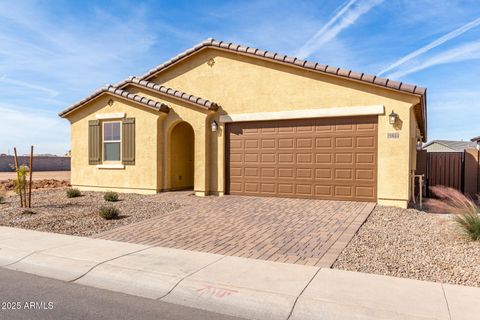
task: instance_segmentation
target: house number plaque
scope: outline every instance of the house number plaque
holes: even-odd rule
[[[399,133],[397,132],[388,132],[387,134],[387,138],[390,139],[399,139]]]

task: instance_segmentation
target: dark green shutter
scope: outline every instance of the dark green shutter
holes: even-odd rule
[[[135,118],[124,118],[122,124],[122,163],[125,165],[135,165]]]
[[[99,120],[89,120],[88,139],[88,152],[89,164],[92,165],[101,164],[101,152],[102,148],[101,143],[101,124]]]

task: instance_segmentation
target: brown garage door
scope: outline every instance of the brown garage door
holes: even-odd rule
[[[367,201],[376,201],[377,151],[377,116],[363,116],[358,117],[326,118],[233,123],[227,124],[226,157],[226,183],[227,193],[234,195],[249,195]]]

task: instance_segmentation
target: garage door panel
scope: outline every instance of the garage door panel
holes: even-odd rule
[[[329,137],[316,137],[315,140],[315,146],[317,150],[322,149],[332,149],[333,147],[333,138],[328,136]]]
[[[375,137],[369,136],[363,136],[359,137],[356,137],[356,142],[355,144],[356,148],[375,148]]]
[[[276,139],[272,139],[274,138],[270,139],[262,139],[261,142],[261,146],[262,150],[275,149],[276,149]]]
[[[237,164],[242,164],[243,162],[243,158],[244,154],[242,153],[231,153],[230,156],[230,163]]]
[[[294,150],[295,147],[294,140],[293,138],[279,138],[278,141],[278,149],[283,149]]]
[[[338,149],[344,149],[342,148],[350,149],[354,147],[354,142],[352,137],[336,137],[335,140],[335,148]]]
[[[301,196],[309,196],[309,197],[313,196],[313,187],[315,187],[311,184],[297,184],[296,187],[296,195]]]
[[[288,195],[293,196],[294,194],[294,184],[292,183],[279,183],[278,186],[278,193],[279,195],[290,196]]]
[[[296,146],[297,150],[300,149],[307,149],[312,150],[314,146],[313,138],[297,138],[296,141]]]
[[[292,164],[294,163],[295,155],[292,153],[279,153],[278,156],[278,163],[281,164]]]
[[[313,179],[314,177],[313,168],[297,168],[296,170],[296,174],[295,178],[300,179]]]
[[[227,124],[226,156],[227,160],[227,193],[236,194],[345,200],[376,201],[377,151],[377,117],[370,117],[350,117],[252,122]]]
[[[294,178],[294,169],[292,168],[278,168],[278,177],[279,179],[286,178]]]
[[[313,164],[314,155],[311,153],[297,153],[296,156],[296,163],[299,164]]]
[[[260,192],[264,194],[271,195],[276,194],[276,188],[277,184],[274,182],[270,183],[261,183],[261,188]]]
[[[244,142],[244,149],[248,151],[248,150],[255,149],[259,149],[259,140],[257,139],[246,139]]]
[[[332,180],[333,176],[333,169],[331,168],[316,168],[315,171],[315,178],[319,180]]]
[[[315,185],[315,194],[317,197],[324,198],[332,198],[333,196],[333,191],[332,193],[333,187],[330,185]]]
[[[369,199],[373,197],[375,193],[375,191],[373,187],[369,186],[357,186],[355,192],[356,192],[355,197],[358,198],[365,198]]]
[[[262,153],[261,156],[261,163],[264,164],[276,164],[277,162],[277,154],[275,153]]]
[[[244,163],[247,164],[258,164],[259,162],[259,154],[255,153],[248,153],[244,154]]]
[[[335,186],[334,187],[334,196],[345,197],[352,197],[353,199],[353,191],[354,187],[350,185],[337,185]]]

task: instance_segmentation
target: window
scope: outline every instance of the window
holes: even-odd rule
[[[104,122],[103,127],[103,149],[104,161],[121,161],[121,122]]]

